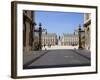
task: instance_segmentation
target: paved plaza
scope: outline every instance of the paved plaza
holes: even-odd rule
[[[24,54],[23,61],[24,65],[23,63],[23,68],[26,69],[42,68],[61,67],[68,67],[83,66],[90,66],[91,64],[90,65],[91,58],[90,51],[86,50],[71,49],[64,49],[60,50],[47,50],[37,51],[33,51],[30,53]]]

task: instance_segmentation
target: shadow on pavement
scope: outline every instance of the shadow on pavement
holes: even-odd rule
[[[91,55],[90,51],[86,50],[71,50],[74,52],[79,55],[84,57],[85,58],[89,60],[91,60]]]
[[[48,51],[47,51],[42,54],[34,58],[23,65],[23,69],[27,68],[28,66],[29,65],[41,57],[45,55]]]

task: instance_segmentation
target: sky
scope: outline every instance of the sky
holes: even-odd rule
[[[79,23],[82,27],[84,20],[84,14],[83,13],[79,13],[67,12],[57,12],[43,11],[35,11],[34,15],[35,13],[35,21],[37,24],[37,28],[38,26],[38,24],[41,23],[42,24],[42,28],[48,29],[47,30],[47,32],[50,33],[56,33],[58,35],[62,35],[64,33],[74,33],[75,29],[77,29],[79,25]]]

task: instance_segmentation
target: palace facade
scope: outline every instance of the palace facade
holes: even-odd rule
[[[43,33],[42,36],[42,46],[53,46],[57,45],[57,37],[56,33],[49,33],[47,34]]]
[[[64,33],[61,37],[61,45],[64,46],[74,46],[78,45],[79,41],[79,39],[78,34],[74,34],[70,33],[71,34]]]

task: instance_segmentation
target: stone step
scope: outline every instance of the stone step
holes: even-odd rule
[[[46,50],[45,49],[47,50],[58,49],[78,49],[78,46],[50,46],[52,47],[45,46],[47,47],[43,47],[42,50]]]

